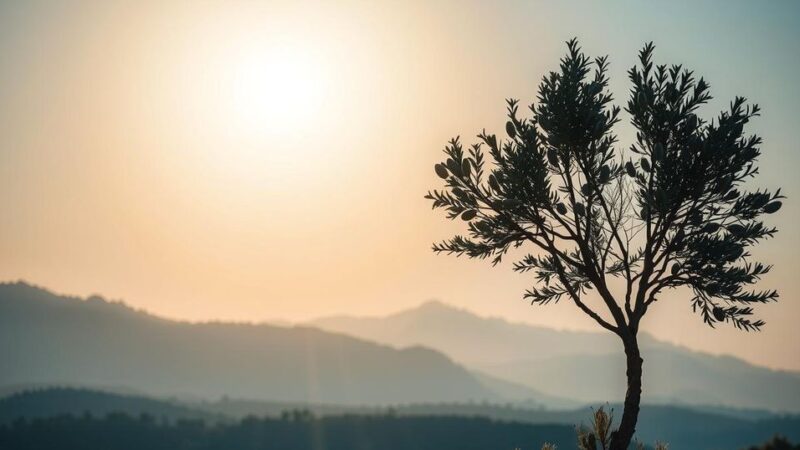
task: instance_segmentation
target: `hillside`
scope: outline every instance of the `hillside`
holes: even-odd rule
[[[531,358],[543,359],[570,354],[587,354],[604,355],[618,350],[620,346],[614,336],[599,333],[561,331],[540,327],[510,323],[502,319],[480,317],[468,311],[437,301],[428,301],[418,307],[382,317],[355,317],[346,315],[320,318],[310,323],[324,329],[349,334],[395,346],[418,345],[432,345],[460,362],[476,365],[488,365]]]
[[[70,388],[42,388],[35,390],[19,392],[0,399],[0,424],[9,424],[19,418],[29,419],[55,417],[62,415],[82,416],[88,414],[97,417],[103,417],[112,413],[125,413],[135,417],[144,414],[160,419],[166,419],[172,421],[182,419],[202,419],[208,421],[224,420],[228,416],[218,413],[208,412],[172,401],[133,395],[125,395],[102,391]]]
[[[418,346],[399,349],[309,327],[291,327],[222,323],[195,324],[165,320],[98,297],[82,299],[59,296],[23,283],[0,284],[0,359],[4,367],[0,374],[0,386],[31,385],[118,386],[146,393],[204,398],[225,396],[282,401],[322,402],[346,404],[380,404],[431,401],[501,400],[502,396],[489,389],[474,376],[439,352]]]
[[[564,331],[506,321],[498,318],[484,318],[439,302],[428,302],[416,308],[384,317],[363,318],[343,316],[318,319],[311,324],[327,330],[340,332],[394,346],[423,345],[442,351],[464,365],[557,397],[566,397],[585,402],[620,401],[624,395],[624,363],[618,338],[608,333],[599,333]],[[648,401],[694,405],[714,405],[796,412],[800,411],[800,374],[763,368],[729,356],[716,356],[693,351],[659,341],[648,335],[642,335],[641,340],[645,362],[644,384]]]

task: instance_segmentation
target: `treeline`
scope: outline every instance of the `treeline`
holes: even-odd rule
[[[759,446],[753,446],[748,448],[747,450],[800,450],[800,444],[794,446],[789,440],[782,436],[775,436],[770,440],[763,444]]]
[[[511,449],[538,449],[547,441],[564,449],[575,448],[575,433],[573,427],[562,425],[536,425],[494,421],[483,418],[453,417],[399,417],[391,414],[372,416],[350,415],[317,418],[307,412],[294,411],[279,418],[246,418],[238,422],[210,424],[202,420],[165,420],[146,415],[135,417],[118,413],[97,417],[88,414],[80,416],[66,415],[48,418],[19,419],[0,427],[0,448],[7,450],[190,450],[270,449],[315,450],[437,450],[456,448],[464,450]]]

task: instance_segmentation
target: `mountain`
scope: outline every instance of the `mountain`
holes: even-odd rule
[[[669,349],[644,349],[644,379],[645,399],[651,402],[692,405],[720,405],[739,408],[758,408],[779,411],[800,412],[800,378],[797,374],[758,367],[736,358],[728,356],[718,356],[688,351],[677,347]],[[622,354],[604,355],[576,355],[556,357],[545,360],[516,361],[482,368],[488,373],[503,377],[507,380],[530,384],[540,390],[555,395],[571,394],[573,398],[589,401],[599,401],[603,399],[623,399],[625,390],[625,360]]]
[[[622,349],[615,336],[600,333],[561,331],[548,328],[510,323],[500,318],[482,318],[463,309],[453,307],[438,301],[429,301],[416,308],[383,317],[367,317],[335,316],[314,320],[311,324],[327,330],[345,333],[394,346],[421,345],[433,346],[446,353],[457,361],[474,365],[488,365],[528,359],[533,356],[539,359],[565,355],[582,354],[605,355]]]
[[[0,386],[29,385],[119,386],[144,393],[209,398],[226,395],[243,398],[348,404],[382,404],[427,401],[506,400],[487,387],[468,371],[437,351],[418,346],[397,349],[356,338],[305,326],[290,327],[224,323],[190,323],[165,320],[98,297],[83,299],[62,296],[22,283],[0,284]]]
[[[425,303],[419,307],[388,316],[364,318],[343,316],[318,319],[310,323],[325,330],[341,332],[393,346],[424,345],[446,353],[462,364],[490,375],[527,386],[549,395],[571,398],[583,402],[618,401],[624,397],[624,363],[621,346],[616,337],[608,333],[574,332],[509,322],[498,318],[484,318],[436,301]],[[763,409],[800,412],[800,374],[760,367],[730,356],[717,356],[693,351],[663,342],[645,334],[639,339],[643,348],[645,399],[653,402]]]

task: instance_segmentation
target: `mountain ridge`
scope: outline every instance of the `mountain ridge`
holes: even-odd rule
[[[191,323],[169,320],[94,296],[85,299],[58,295],[25,282],[0,284],[0,343],[0,358],[7,368],[0,372],[0,386],[32,384],[118,385],[148,393],[210,397],[226,395],[278,400],[327,401],[349,404],[370,403],[394,403],[432,398],[442,400],[501,400],[501,396],[490,390],[466,369],[456,364],[446,355],[421,345],[399,349],[338,333],[328,332],[306,325],[287,327],[263,324],[225,323]]]
[[[439,301],[427,301],[419,306],[385,316],[362,318],[348,316],[326,317],[309,322],[323,329],[342,332],[398,347],[414,343],[429,346],[449,355],[456,361],[478,371],[533,388],[545,394],[569,398],[588,403],[619,400],[624,397],[624,365],[621,346],[617,337],[609,333],[567,331],[509,321],[503,318],[481,316]],[[731,355],[715,355],[661,341],[645,333],[640,340],[645,361],[645,393],[650,400],[664,403],[701,404],[729,407],[754,407],[778,411],[800,412],[800,373],[755,365]]]
[[[569,408],[578,404],[620,400],[624,391],[624,369],[615,336],[590,332],[555,330],[475,314],[437,301],[382,317],[321,319],[289,326],[246,322],[187,322],[163,318],[96,295],[85,298],[65,296],[22,282],[0,284],[0,343],[0,357],[11,369],[0,372],[0,386],[64,384],[86,386],[123,386],[135,391],[191,397],[228,395],[273,400],[377,404],[422,400],[460,401],[473,400],[506,401],[532,401],[554,408]],[[709,355],[645,338],[645,389],[651,402],[798,412],[800,405],[800,374],[763,368],[727,355]],[[114,351],[103,348],[108,343]]]

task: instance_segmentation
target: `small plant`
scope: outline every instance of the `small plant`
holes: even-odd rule
[[[613,419],[613,411],[607,412],[602,406],[598,409],[593,411],[590,429],[583,427],[579,427],[577,431],[578,435],[578,448],[581,450],[606,450],[610,448],[611,442],[614,434],[611,430]],[[668,445],[661,442],[655,442],[655,450],[668,450]],[[637,450],[646,450],[645,444],[637,441],[636,446]]]
[[[613,413],[606,412],[602,406],[598,409],[593,411],[590,430],[582,426],[578,428],[578,446],[580,450],[598,450],[598,443],[600,449],[605,450],[609,449],[611,438],[611,425],[613,421]]]

